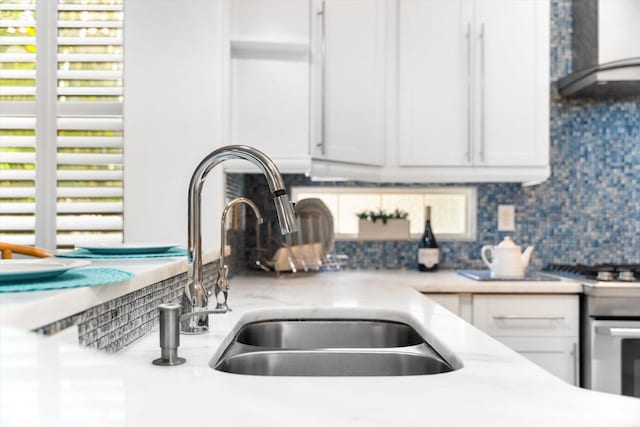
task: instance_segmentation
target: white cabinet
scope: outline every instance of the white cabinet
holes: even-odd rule
[[[473,302],[473,324],[493,337],[501,336],[573,336],[577,334],[579,327],[578,298],[571,295],[474,295]]]
[[[481,294],[455,294],[431,293],[426,296],[445,308],[522,355],[544,369],[571,384],[578,385],[579,377],[579,299],[577,295]]]
[[[534,0],[480,0],[475,2],[474,39],[476,59],[475,64],[474,110],[475,128],[475,163],[490,166],[547,166],[549,161],[549,24],[549,2]]]
[[[460,317],[460,297],[456,294],[424,294],[429,298],[435,302],[448,310],[454,314]]]
[[[480,329],[571,384],[577,384],[578,377],[579,299],[574,295],[473,295],[473,324]]]
[[[471,83],[471,47],[470,36],[472,16],[472,2],[465,0],[401,0],[399,5],[398,52],[399,61],[398,158],[400,166],[449,166],[470,165],[472,160],[471,141],[472,100]]]
[[[432,293],[430,294],[424,294],[429,298],[446,309],[470,323],[472,322],[472,294],[454,294]]]
[[[229,131],[225,141],[256,146],[271,155],[283,172],[307,172],[316,177],[336,177],[385,182],[541,182],[549,176],[549,1],[530,0],[230,0],[228,82],[221,90],[227,90]],[[241,171],[247,164],[225,163],[226,170]]]
[[[227,141],[233,144],[250,145],[262,150],[271,157],[282,171],[303,173],[308,170],[310,161],[309,142],[309,24],[310,2],[297,0],[234,0],[229,3],[228,18],[229,34],[227,71],[229,83],[221,89],[228,90],[228,117],[229,127]],[[245,161],[225,162],[225,170],[232,172],[258,172],[255,167]]]
[[[400,0],[398,37],[399,79],[398,108],[398,166],[472,166],[476,168],[501,167],[538,167],[543,175],[548,164],[549,128],[549,2],[533,0]]]
[[[372,165],[382,165],[384,161],[385,127],[386,112],[385,107],[385,68],[387,64],[385,20],[386,0],[319,0],[312,3],[312,60],[311,91],[312,95],[311,112],[312,121],[311,146],[313,158],[341,162]]]
[[[571,337],[529,337],[525,338],[500,336],[495,338],[501,342],[539,366],[570,384],[578,386],[579,380],[579,359],[578,346],[579,340],[577,336]]]

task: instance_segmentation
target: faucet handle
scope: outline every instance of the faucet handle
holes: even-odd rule
[[[218,276],[215,285],[214,296],[216,300],[216,309],[231,311],[228,305],[229,284],[228,277],[228,265],[221,265],[218,271]]]

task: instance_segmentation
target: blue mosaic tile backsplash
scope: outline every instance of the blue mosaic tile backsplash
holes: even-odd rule
[[[551,178],[541,185],[525,188],[518,184],[478,184],[478,237],[476,242],[441,242],[441,267],[446,268],[484,268],[479,256],[481,245],[498,243],[507,234],[519,244],[536,246],[532,260],[532,268],[540,268],[550,262],[591,264],[608,262],[627,263],[640,263],[640,98],[613,99],[562,99],[557,94],[555,80],[571,72],[571,0],[553,0],[551,22],[551,115],[550,120]],[[334,252],[350,255],[349,268],[376,269],[416,268],[417,242],[398,241],[378,242],[337,241]],[[516,205],[516,232],[497,232],[497,208],[500,203]],[[268,199],[263,176],[244,175],[244,188],[246,195],[256,201]],[[302,175],[286,176],[286,185],[353,185],[376,186],[370,183],[312,183]],[[252,231],[247,229],[246,244],[250,249]],[[271,207],[263,203],[263,213],[272,216]]]

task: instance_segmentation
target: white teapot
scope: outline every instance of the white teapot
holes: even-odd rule
[[[525,251],[521,253],[521,247],[515,244],[511,238],[507,236],[496,246],[492,246],[486,245],[481,248],[481,258],[487,265],[491,271],[491,276],[497,278],[523,278],[534,248],[533,246],[528,246]],[[487,256],[489,252],[490,262]]]

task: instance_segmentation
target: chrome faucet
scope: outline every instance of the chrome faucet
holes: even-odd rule
[[[222,146],[208,154],[196,168],[190,180],[188,198],[188,255],[189,269],[187,281],[182,299],[182,316],[180,322],[180,329],[182,333],[195,334],[207,332],[209,328],[207,315],[183,316],[186,314],[207,310],[208,302],[208,293],[203,283],[202,264],[201,216],[201,196],[203,185],[210,171],[221,162],[230,159],[241,159],[246,160],[255,165],[261,170],[266,179],[273,197],[282,234],[287,234],[297,231],[296,219],[293,207],[284,188],[284,183],[281,175],[274,162],[262,152],[252,147],[238,145]]]
[[[263,223],[263,219],[258,208],[252,200],[244,197],[238,197],[229,202],[223,210],[221,222],[221,239],[219,267],[218,272],[218,276],[215,284],[214,295],[216,299],[216,309],[220,309],[228,311],[232,310],[228,306],[228,292],[229,288],[228,275],[228,267],[225,263],[225,257],[224,253],[226,244],[226,221],[227,215],[231,208],[237,204],[244,203],[252,208],[256,217],[257,226]]]

